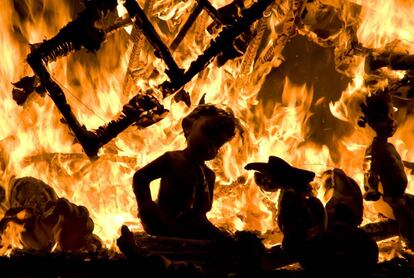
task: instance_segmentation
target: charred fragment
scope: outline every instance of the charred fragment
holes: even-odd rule
[[[14,87],[12,92],[12,96],[18,105],[22,105],[24,104],[31,93],[35,92],[42,96],[44,96],[46,91],[45,92],[45,88],[41,85],[39,78],[35,76],[27,76],[15,83],[12,83]]]
[[[80,50],[82,47],[92,52],[96,52],[105,38],[104,31],[95,27],[94,23],[100,19],[102,15],[115,10],[117,3],[115,0],[96,1],[86,0],[84,2],[86,9],[78,15],[78,17],[61,29],[57,35],[51,39],[35,45],[32,45],[32,49],[27,59],[29,63],[37,74],[41,73],[36,70],[40,63],[46,64],[57,59],[59,57],[67,55],[71,52]],[[42,78],[42,74],[38,77]]]
[[[174,81],[182,78],[183,70],[180,69],[173,58],[167,46],[164,44],[151,23],[148,19],[144,12],[139,5],[135,0],[126,0],[124,5],[128,12],[130,17],[134,20],[134,24],[141,30],[154,48],[156,50],[155,55],[163,59],[169,69],[165,71],[172,82],[176,82]]]
[[[366,58],[365,65],[365,72],[370,73],[384,67],[387,67],[393,70],[414,70],[414,55],[405,54],[401,53],[391,53],[385,52],[380,54],[373,53]]]
[[[241,11],[241,16],[236,17],[232,25],[224,27],[217,37],[211,41],[204,53],[198,56],[196,60],[192,62],[188,70],[184,74],[180,80],[170,82],[166,81],[161,85],[165,97],[176,92],[180,88],[190,81],[193,77],[203,70],[216,56],[223,52],[229,45],[233,44],[234,40],[244,32],[246,32],[254,22],[262,17],[264,12],[268,6],[272,4],[273,0],[265,0],[253,3],[250,7]]]

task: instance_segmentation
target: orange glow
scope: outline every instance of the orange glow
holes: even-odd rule
[[[55,35],[73,16],[71,9],[62,1],[42,0],[43,6],[39,8],[37,0],[22,0],[27,5],[28,17],[24,20],[19,19],[11,0],[4,0],[0,14],[0,92],[2,101],[0,105],[0,166],[0,184],[7,187],[12,177],[32,176],[41,179],[53,187],[59,195],[88,208],[95,223],[95,232],[109,249],[113,247],[121,226],[125,223],[136,230],[142,229],[137,216],[137,206],[132,190],[132,176],[136,170],[168,151],[185,148],[185,140],[181,128],[181,119],[192,110],[181,103],[175,103],[171,97],[164,99],[162,104],[170,111],[166,118],[154,125],[141,130],[131,127],[101,149],[99,160],[91,161],[83,153],[79,144],[74,144],[66,126],[60,122],[61,116],[50,98],[33,94],[23,107],[17,106],[11,97],[12,83],[32,73],[25,60],[29,50],[28,44],[40,42]],[[194,106],[206,92],[206,102],[230,107],[244,128],[243,138],[237,137],[223,147],[217,159],[209,163],[217,175],[214,206],[208,217],[213,223],[230,231],[251,230],[261,233],[269,245],[280,241],[281,235],[268,235],[276,229],[277,193],[264,193],[255,185],[252,173],[247,173],[243,168],[248,162],[267,161],[269,155],[279,156],[295,166],[321,173],[329,168],[337,167],[342,169],[362,186],[363,175],[362,166],[365,149],[371,142],[374,134],[368,128],[362,129],[356,125],[359,115],[359,102],[367,92],[364,86],[364,57],[358,57],[350,66],[352,81],[339,100],[329,106],[334,117],[354,125],[353,133],[339,140],[340,160],[332,161],[329,148],[306,140],[305,133],[315,100],[313,87],[296,85],[286,78],[280,102],[273,101],[265,102],[258,95],[270,70],[280,65],[283,60],[276,38],[285,17],[273,9],[267,19],[267,32],[260,46],[247,48],[248,54],[259,57],[254,65],[243,65],[244,57],[230,61],[220,68],[213,62],[185,86],[191,97]],[[136,92],[121,93],[131,48],[126,32],[111,37],[97,54],[77,53],[51,64],[49,70],[62,86],[76,116],[89,129],[96,128],[114,118],[124,105]],[[358,19],[345,10],[341,15],[346,22],[359,22],[357,36],[362,45],[368,48],[382,49],[399,39],[398,48],[414,54],[412,8],[414,1],[402,0],[373,0],[321,1],[338,6],[353,3],[363,6]],[[195,1],[166,1],[156,1],[152,8],[151,22],[166,22],[162,38],[167,45],[172,40],[194,5]],[[204,49],[212,36],[205,31],[212,20],[203,13],[174,54],[174,58],[182,68],[186,68]],[[154,68],[162,73],[166,65],[148,47],[141,50],[140,56],[145,65],[136,82],[141,89],[154,88],[168,78],[163,74],[152,76]],[[414,161],[413,117],[402,122],[392,140],[404,160]],[[21,226],[10,224],[7,234],[2,241],[19,248],[18,234],[23,230]],[[377,216],[370,204],[366,204],[365,223],[377,220]],[[338,38],[338,47],[347,47],[342,33]],[[217,8],[231,1],[210,1]],[[409,192],[414,193],[413,177],[409,175]],[[286,10],[290,1],[286,0],[280,6]],[[153,184],[152,192],[155,197],[157,185]],[[0,254],[7,254],[6,250],[0,249]],[[145,0],[139,0],[142,7]]]

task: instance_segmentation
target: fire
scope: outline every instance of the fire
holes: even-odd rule
[[[79,144],[74,144],[67,127],[60,122],[61,117],[50,98],[34,94],[22,108],[11,99],[12,82],[31,72],[25,62],[29,43],[36,43],[51,37],[75,15],[74,9],[64,1],[5,0],[0,13],[0,52],[3,60],[0,66],[0,90],[2,97],[0,116],[2,127],[0,134],[1,184],[6,187],[13,176],[34,176],[51,185],[59,195],[88,208],[95,223],[95,232],[108,247],[113,247],[121,226],[125,223],[138,229],[142,229],[138,220],[136,202],[132,190],[132,176],[136,170],[167,151],[185,148],[185,139],[181,130],[181,119],[191,110],[181,103],[175,103],[171,97],[164,99],[163,104],[170,111],[167,117],[155,125],[139,130],[131,127],[103,148],[99,160],[91,161],[83,153]],[[295,166],[321,173],[328,168],[336,167],[341,168],[362,186],[363,182],[362,163],[365,149],[370,143],[373,133],[355,126],[360,114],[358,103],[366,93],[364,85],[364,60],[361,56],[352,65],[353,81],[337,102],[330,104],[331,112],[337,118],[354,126],[351,135],[338,139],[340,158],[334,161],[328,146],[308,141],[305,135],[315,102],[313,88],[306,85],[296,85],[286,78],[280,101],[272,100],[265,101],[258,95],[272,67],[278,67],[283,60],[277,39],[280,30],[274,26],[283,23],[284,17],[272,10],[261,25],[269,32],[250,45],[245,57],[227,62],[222,68],[212,63],[184,88],[191,93],[192,104],[198,103],[205,93],[207,102],[223,105],[232,109],[244,128],[243,133],[221,149],[219,158],[209,163],[217,175],[214,207],[208,216],[214,224],[232,231],[247,229],[259,232],[271,243],[280,242],[281,235],[271,237],[270,232],[276,230],[277,194],[262,192],[254,183],[253,176],[242,168],[251,161],[266,161],[269,155],[279,156]],[[123,82],[131,49],[127,32],[120,32],[109,38],[97,55],[81,52],[59,60],[49,66],[54,77],[65,89],[65,93],[78,119],[90,129],[96,128],[114,117],[135,91],[122,93]],[[412,51],[413,34],[409,32],[414,24],[410,16],[412,1],[394,0],[352,0],[363,8],[358,18],[343,12],[344,20],[360,22],[357,34],[358,40],[367,48],[383,49],[396,40],[403,41],[406,51]],[[150,9],[151,22],[165,24],[163,31],[157,24],[157,30],[166,43],[171,42],[196,1],[148,1],[154,2]],[[197,55],[201,53],[212,36],[205,31],[211,20],[203,13],[174,53],[174,58],[182,68],[187,68]],[[137,80],[137,87],[144,89],[154,87],[166,79],[165,74],[153,75],[155,68],[161,73],[166,69],[164,63],[154,55],[149,47],[144,47],[140,54],[144,66]],[[404,160],[414,161],[414,144],[411,144],[413,119],[409,118],[402,123],[392,141],[396,145]],[[374,221],[376,216],[368,204],[364,222]],[[211,1],[215,7],[221,7],[231,1]],[[20,234],[21,227],[8,227],[13,233]],[[2,239],[17,247],[15,238]],[[279,8],[287,10],[289,1],[283,1]],[[256,63],[249,61],[248,55],[259,57]],[[414,193],[414,185],[409,174],[410,191]],[[338,7],[338,1],[324,1]],[[157,187],[154,183],[152,192],[155,197]]]

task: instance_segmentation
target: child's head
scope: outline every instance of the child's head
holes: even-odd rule
[[[237,121],[233,114],[210,104],[204,104],[198,106],[188,115],[182,120],[182,127],[187,141],[188,149],[191,151],[203,160],[211,160],[217,155],[219,148],[234,137],[236,129]]]
[[[366,97],[366,102],[361,105],[361,109],[364,115],[361,119],[360,124],[361,126],[365,126],[365,122],[374,129],[378,136],[391,137],[395,133],[396,127],[396,123],[393,116],[394,111],[390,94],[387,90],[379,90]]]

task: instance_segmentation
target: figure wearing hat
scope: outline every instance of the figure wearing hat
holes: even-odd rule
[[[280,189],[277,220],[279,227],[283,234],[282,250],[292,257],[298,260],[301,265],[308,270],[317,272],[338,269],[345,272],[352,269],[346,269],[349,264],[359,269],[367,271],[376,264],[378,257],[378,248],[375,241],[370,238],[365,232],[357,227],[362,221],[363,208],[361,191],[355,181],[339,169],[328,170],[322,174],[322,183],[321,188],[325,207],[319,199],[313,195],[310,183],[315,178],[315,173],[294,167],[278,157],[270,156],[268,163],[251,163],[244,167],[248,170],[255,170],[255,181],[263,189],[267,191],[275,191]]]
[[[270,156],[268,163],[251,163],[246,165],[245,169],[250,170],[255,170],[255,181],[261,188],[267,191],[276,191],[281,189],[278,202],[278,212],[277,223],[284,236],[282,244],[284,250],[290,255],[294,257],[300,257],[301,252],[308,239],[314,235],[321,233],[325,228],[325,213],[323,205],[317,198],[313,196],[310,183],[316,175],[312,172],[294,167],[290,165],[285,161],[278,157]]]

